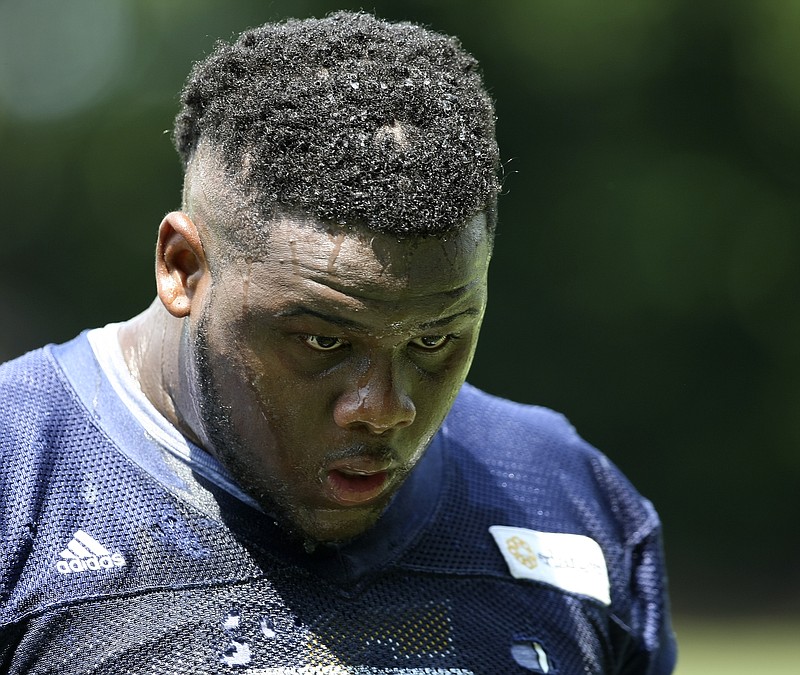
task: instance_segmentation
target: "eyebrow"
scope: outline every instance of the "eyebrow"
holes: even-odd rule
[[[364,331],[367,327],[364,325],[337,315],[329,314],[304,306],[298,306],[277,312],[276,316],[280,318],[309,317],[313,317],[343,328],[355,331]],[[436,328],[447,325],[459,318],[463,316],[479,316],[481,311],[473,306],[458,313],[434,320],[421,323],[416,326],[420,329],[427,329]]]

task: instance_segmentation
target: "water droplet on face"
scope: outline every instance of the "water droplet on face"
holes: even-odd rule
[[[358,404],[358,409],[360,410],[364,408],[370,389],[368,384],[363,386],[359,386],[357,390]]]
[[[221,657],[222,662],[229,666],[239,666],[249,664],[251,657],[251,650],[248,643],[241,641],[233,640],[223,653]]]

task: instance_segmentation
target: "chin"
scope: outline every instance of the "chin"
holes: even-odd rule
[[[332,544],[340,544],[345,543],[361,535],[374,526],[384,511],[384,507],[372,506],[368,508],[334,509],[318,509],[306,514],[295,522],[295,527],[302,535],[305,540],[317,543]]]

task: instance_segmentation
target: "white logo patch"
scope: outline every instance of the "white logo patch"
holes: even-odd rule
[[[491,526],[489,530],[502,554],[513,577],[539,581],[573,593],[589,596],[606,605],[610,605],[610,588],[606,563],[601,548],[597,542],[585,535],[544,532],[523,528],[504,526]]]
[[[118,552],[112,553],[90,535],[82,530],[77,530],[65,550],[59,553],[62,560],[57,561],[56,568],[61,574],[82,573],[90,570],[111,569],[127,565],[125,558]]]

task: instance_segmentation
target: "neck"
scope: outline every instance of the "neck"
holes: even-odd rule
[[[119,332],[119,340],[127,367],[145,395],[162,415],[190,440],[197,444],[198,440],[182,412],[181,400],[187,397],[185,380],[181,378],[180,347],[184,320],[176,318],[169,314],[157,298],[145,311],[122,325]]]

